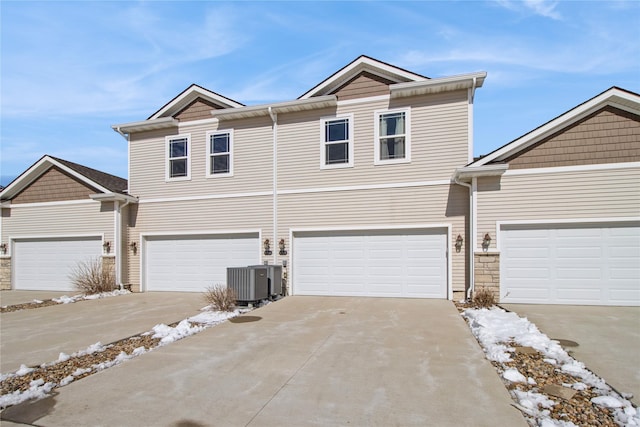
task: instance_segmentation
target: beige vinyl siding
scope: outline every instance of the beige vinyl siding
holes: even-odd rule
[[[261,230],[263,238],[272,240],[273,218],[273,205],[271,196],[262,196],[258,197],[247,197],[153,203],[139,203],[135,216],[135,225],[129,229],[129,242],[136,241],[140,249],[140,234],[153,233],[178,235],[188,233],[211,232],[249,230]],[[141,249],[136,254],[129,257],[129,281],[133,286],[134,290],[139,290]]]
[[[395,100],[382,100],[353,104],[339,105],[337,110],[327,109],[279,116],[278,139],[278,186],[279,190],[307,189],[342,186],[372,185],[376,184],[449,180],[455,168],[465,165],[468,159],[468,105],[465,90],[433,95]],[[374,166],[374,130],[375,124],[374,111],[411,106],[411,163],[380,165]],[[320,118],[334,115],[354,113],[354,168],[320,169],[321,132]]]
[[[356,191],[341,191],[282,195],[278,196],[279,236],[288,236],[290,229],[309,228],[325,228],[372,227],[379,228],[409,225],[451,224],[453,240],[461,233],[467,243],[465,224],[468,212],[468,190],[460,186],[438,185],[421,187]],[[466,242],[461,252],[451,250],[453,262],[453,290],[465,290],[465,262]],[[448,243],[453,249],[453,242]]]
[[[334,91],[339,100],[345,100],[366,97],[389,94],[389,85],[394,83],[394,82],[379,76],[366,72],[363,72]]]
[[[143,199],[149,199],[191,196],[205,196],[213,194],[253,193],[271,190],[272,180],[272,144],[273,136],[270,117],[254,119],[216,122],[215,120],[182,124],[172,132],[152,133],[148,139],[137,136],[135,141],[131,141],[131,170],[130,185],[131,193]],[[233,176],[207,178],[206,170],[208,164],[206,132],[233,129]],[[191,138],[191,180],[165,182],[165,136],[189,134]]]
[[[493,178],[479,178],[478,183],[478,199],[477,204],[478,223],[477,236],[479,247],[486,232],[492,237],[491,248],[496,248],[496,221],[524,220],[567,219],[584,218],[588,219],[626,217],[640,217],[640,168],[607,170],[515,175],[504,175],[500,182],[499,191],[496,191],[497,180]]]
[[[23,237],[69,236],[76,235],[98,235],[103,234],[106,241],[114,242],[114,220],[113,203],[103,203],[91,201],[85,202],[61,205],[54,205],[24,206],[15,205],[8,209],[2,209],[10,212],[2,217],[2,241],[7,242],[8,238]]]

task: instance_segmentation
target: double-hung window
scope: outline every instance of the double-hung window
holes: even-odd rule
[[[166,180],[170,181],[177,180],[190,180],[190,136],[188,133],[183,135],[170,136],[165,138],[166,166]]]
[[[232,176],[233,172],[233,153],[232,148],[233,140],[233,133],[230,129],[225,131],[207,132],[207,177],[215,177]]]
[[[321,169],[348,167],[353,167],[353,115],[341,115],[336,117],[326,118],[321,119]]]
[[[398,109],[399,110],[376,111],[375,116],[375,164],[380,164],[410,162],[411,158],[410,131],[410,109]]]

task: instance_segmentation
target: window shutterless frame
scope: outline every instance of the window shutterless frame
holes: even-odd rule
[[[212,131],[206,132],[206,143],[207,147],[206,164],[206,174],[207,178],[227,177],[233,176],[233,129],[228,130]]]
[[[330,117],[325,117],[320,119],[320,169],[328,169],[353,167],[354,163],[354,144],[353,131],[354,123],[353,114],[341,114],[341,115]]]
[[[410,108],[401,108],[403,109],[382,110],[374,112],[374,164],[379,165],[401,163],[407,163],[411,161],[411,112]]]
[[[169,136],[165,137],[165,180],[170,181],[191,180],[191,138],[190,134],[181,134],[179,135]]]

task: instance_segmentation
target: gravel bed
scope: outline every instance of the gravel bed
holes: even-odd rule
[[[529,347],[521,347],[515,342],[503,343],[514,350],[511,354],[512,360],[507,362],[491,362],[514,400],[514,406],[520,410],[528,423],[532,426],[539,426],[537,419],[524,408],[519,405],[518,393],[531,393],[542,394],[555,403],[546,407],[550,412],[548,416],[557,421],[558,425],[573,425],[584,427],[618,427],[612,410],[592,403],[591,399],[600,395],[591,387],[583,383],[580,379],[560,370],[553,360],[546,359],[544,355]],[[528,380],[524,382],[515,382],[507,380],[503,376],[508,369],[515,369]],[[468,308],[477,308],[468,304],[456,303],[457,308],[461,313]],[[566,392],[569,396],[561,397],[556,394],[558,390],[564,394]]]
[[[60,302],[53,301],[53,299],[48,299],[42,301],[25,303],[6,306],[0,307],[0,313],[4,313],[13,312],[30,309],[40,308],[60,304]]]

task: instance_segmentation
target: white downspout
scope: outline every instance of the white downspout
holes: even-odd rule
[[[277,119],[277,114],[273,111],[271,106],[269,106],[268,111],[273,123],[273,167],[272,165],[273,173],[273,238],[272,242],[273,264],[277,264],[277,244],[278,246],[277,237],[278,228],[277,193],[277,125],[278,127]]]
[[[121,240],[122,232],[122,211],[130,202],[128,199],[125,204],[121,205],[116,200],[116,221],[114,241],[114,245],[116,249],[116,261],[115,265],[116,271],[116,282],[121,290],[125,289],[122,280],[122,275],[123,265],[124,259],[126,255],[126,248],[123,248]]]

